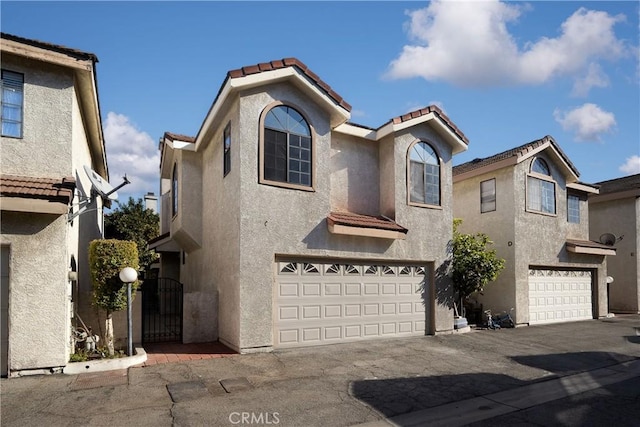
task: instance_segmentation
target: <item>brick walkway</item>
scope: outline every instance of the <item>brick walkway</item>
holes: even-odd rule
[[[194,343],[190,344],[174,343],[155,343],[145,344],[143,347],[147,355],[147,360],[143,366],[150,366],[158,364],[182,361],[210,359],[224,357],[229,357],[237,353],[222,344],[218,342],[212,342],[208,343]]]

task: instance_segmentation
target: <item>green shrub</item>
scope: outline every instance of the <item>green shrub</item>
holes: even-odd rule
[[[138,270],[138,253],[136,243],[132,241],[126,241],[111,239],[95,240],[90,243],[89,250],[90,273],[93,285],[93,300],[94,304],[110,313],[126,309],[127,305],[127,286],[119,278],[120,271],[127,266]],[[132,299],[139,284],[139,280],[132,284]]]

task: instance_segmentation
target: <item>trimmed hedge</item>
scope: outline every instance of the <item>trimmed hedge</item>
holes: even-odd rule
[[[135,242],[111,239],[102,239],[90,241],[89,254],[90,273],[93,285],[93,303],[100,308],[104,309],[109,313],[127,309],[127,286],[119,278],[120,271],[126,267],[131,267],[138,271],[138,250]],[[138,280],[132,284],[132,299],[139,284]]]

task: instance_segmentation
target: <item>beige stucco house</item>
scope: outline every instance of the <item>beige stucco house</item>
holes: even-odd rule
[[[96,83],[95,67],[97,59],[93,54],[2,33],[1,37],[2,105],[2,135],[0,139],[1,230],[2,316],[0,323],[2,329],[1,360],[2,375],[14,376],[31,373],[59,372],[67,363],[71,350],[70,332],[74,301],[80,289],[90,289],[87,255],[88,241],[101,236],[102,228],[101,200],[95,202],[98,209],[69,220],[69,210],[77,209],[80,196],[90,194],[91,185],[82,167],[88,165],[104,178],[108,176]]]
[[[514,309],[516,324],[534,324],[569,321],[602,317],[607,315],[606,272],[606,259],[616,253],[615,248],[589,240],[589,219],[588,196],[598,193],[597,187],[578,182],[579,172],[553,138],[546,137],[486,158],[476,159],[453,168],[454,194],[454,216],[463,219],[462,232],[482,232],[489,235],[499,256],[505,259],[506,265],[496,282],[489,284],[477,299],[484,309],[490,309],[495,313]]]
[[[452,331],[451,286],[438,270],[448,255],[447,246],[452,234],[452,155],[467,149],[467,138],[437,107],[431,106],[393,119],[376,129],[350,123],[351,106],[298,59],[285,59],[229,71],[196,137],[166,133],[161,141],[161,236],[149,245],[162,254],[160,276],[178,278],[184,285],[183,342],[219,340],[239,352],[269,351],[275,348],[317,345],[368,339]]]
[[[597,241],[611,239],[617,249],[617,256],[607,260],[607,272],[614,280],[609,286],[609,310],[615,313],[640,313],[640,173],[597,183],[599,187],[599,194],[594,194],[589,197],[589,209],[591,238]]]

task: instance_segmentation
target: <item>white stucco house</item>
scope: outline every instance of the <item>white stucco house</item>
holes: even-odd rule
[[[452,234],[452,156],[468,148],[467,138],[442,111],[433,105],[395,118],[375,129],[350,122],[351,106],[298,59],[288,58],[229,71],[195,138],[167,132],[161,140],[161,236],[149,244],[161,254],[160,276],[175,278],[184,284],[183,342],[219,340],[238,352],[269,351],[276,348],[319,345],[349,341],[453,331],[450,282],[438,270],[448,255],[447,246]]]
[[[90,53],[2,33],[1,37],[2,109],[2,133],[0,140],[1,271],[2,275],[1,361],[2,375],[15,376],[32,373],[59,372],[68,362],[71,349],[71,320],[79,291],[90,289],[87,255],[88,242],[102,235],[102,219],[101,200],[96,201],[97,210],[76,217],[70,222],[68,213],[77,207],[80,195],[88,195],[92,186],[82,167],[87,164],[106,180],[108,175],[95,74],[97,57]]]
[[[454,216],[463,220],[460,232],[482,232],[489,235],[499,256],[505,259],[506,265],[496,282],[489,284],[477,298],[482,307],[496,313],[513,309],[516,324],[536,324],[598,318],[607,315],[606,259],[616,253],[616,248],[589,240],[589,219],[588,196],[598,194],[597,187],[579,182],[579,172],[552,137],[546,137],[489,157],[476,159],[453,167]]]
[[[618,256],[608,259],[607,272],[614,280],[609,286],[609,310],[615,313],[640,313],[640,173],[597,183],[599,194],[592,194],[589,198],[590,233],[593,240],[600,240],[603,235],[610,234],[607,238],[614,240]]]

